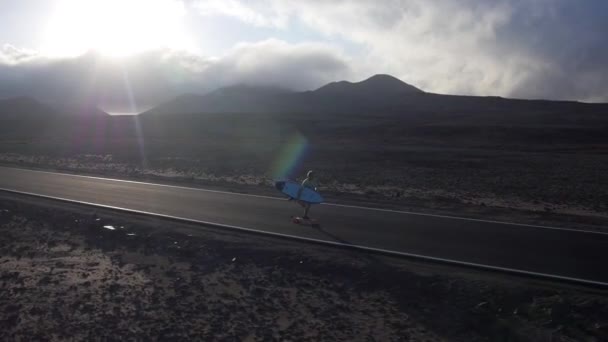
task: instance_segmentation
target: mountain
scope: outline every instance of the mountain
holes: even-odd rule
[[[191,94],[179,96],[175,99],[154,108],[143,114],[150,115],[189,113],[213,113],[228,112],[237,113],[250,112],[284,112],[307,113],[312,112],[358,111],[371,109],[391,103],[400,97],[408,97],[425,94],[423,91],[392,76],[386,75],[375,75],[363,81],[354,83],[346,81],[333,82],[313,91],[296,92],[274,87],[243,85],[222,88],[205,95],[195,95]]]
[[[590,104],[568,101],[523,100],[492,97],[445,95],[425,92],[390,75],[376,75],[360,82],[333,82],[312,91],[295,92],[275,87],[246,85],[237,85],[218,89],[205,95],[185,94],[141,114],[140,118],[159,131],[176,121],[184,122],[179,127],[189,129],[189,122],[197,121],[197,125],[206,125],[209,120],[220,120],[218,116],[201,121],[196,118],[201,114],[245,114],[264,113],[279,118],[291,117],[295,120],[314,119],[323,120],[336,115],[346,118],[370,118],[393,120],[400,124],[432,125],[444,124],[501,125],[505,124],[520,125],[540,124],[567,125],[605,125],[608,104]],[[130,119],[118,120],[86,102],[75,105],[65,105],[59,110],[53,110],[29,98],[16,98],[0,102],[0,117],[4,106],[4,117],[25,118],[29,115],[42,120],[56,114],[57,120],[66,122],[65,127],[77,125],[74,129],[84,134],[97,134],[131,129]]]
[[[346,81],[334,82],[328,84],[314,91],[315,93],[320,94],[342,95],[353,96],[377,96],[401,94],[403,95],[412,94],[420,94],[425,92],[390,75],[379,74],[371,77],[363,81],[354,83]]]
[[[210,113],[227,112],[252,112],[268,110],[276,106],[276,100],[282,96],[291,93],[291,91],[281,88],[265,86],[256,86],[241,84],[237,85],[218,89],[205,95],[185,94],[145,112],[148,116],[156,114],[171,113],[195,113],[206,112]]]
[[[0,100],[0,134],[4,137],[38,137],[44,135],[63,135],[67,132],[76,133],[82,136],[91,136],[100,132],[106,133],[112,117],[95,106],[83,103],[61,104],[53,106],[42,103],[30,97],[21,96]]]
[[[98,106],[88,104],[84,102],[64,104],[62,103],[50,105],[42,103],[30,97],[20,96],[0,100],[0,120],[17,120],[21,121],[36,120],[60,120],[77,118],[81,119],[92,118],[105,118],[110,115],[97,107]]]
[[[45,120],[52,116],[56,116],[57,112],[52,108],[42,104],[34,99],[29,97],[22,96],[16,97],[0,100],[0,121],[15,120]]]
[[[582,120],[589,122],[596,116],[598,111],[605,111],[607,104],[588,104],[569,101],[522,100],[495,97],[465,96],[427,93],[390,75],[376,75],[360,82],[333,82],[312,91],[294,92],[276,88],[242,85],[220,89],[205,95],[184,95],[143,113],[144,117],[180,114],[215,113],[253,113],[313,115],[327,116],[335,114],[372,116],[377,117],[388,116],[417,121],[458,120],[468,120],[472,123],[484,121],[489,124],[498,122],[527,123],[537,121],[556,120],[570,123]],[[571,115],[577,113],[582,115]]]
[[[230,86],[218,89],[209,93],[209,96],[215,97],[230,96],[243,96],[247,97],[260,96],[269,96],[280,95],[285,94],[293,92],[283,88],[271,86],[258,86],[246,84],[237,84],[239,85]]]
[[[90,119],[92,118],[103,119],[110,116],[108,113],[98,107],[94,99],[83,98],[75,100],[73,99],[67,99],[64,101],[50,103],[50,105],[58,111],[63,117],[72,118],[78,118],[82,120],[86,118]]]
[[[46,132],[47,128],[53,125],[58,116],[58,112],[50,107],[43,104],[29,97],[15,97],[1,100],[0,101],[0,136],[6,137],[29,136],[34,136]]]
[[[424,92],[393,77],[385,75],[377,75],[361,82],[334,82],[313,91],[295,92],[277,88],[240,85],[219,89],[205,95],[183,95],[137,116],[111,116],[85,102],[75,106],[63,106],[61,110],[53,109],[30,98],[16,98],[0,101],[0,141],[13,141],[44,136],[67,142],[70,149],[102,152],[111,145],[116,153],[137,154],[141,152],[139,142],[143,140],[147,142],[147,151],[179,153],[217,147],[210,158],[239,160],[255,144],[278,147],[283,140],[298,131],[319,146],[339,147],[343,144],[357,144],[358,148],[392,146],[413,141],[475,144],[491,143],[500,146],[507,144],[547,144],[581,142],[605,144],[605,133],[608,128],[608,104],[591,104],[561,101],[525,100],[490,97],[446,95]],[[227,146],[238,147],[230,157],[222,153]],[[254,152],[264,156],[269,151],[260,151]]]

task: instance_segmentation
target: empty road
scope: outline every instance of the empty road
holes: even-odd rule
[[[0,167],[0,188],[104,205],[136,210],[258,230],[350,244],[464,262],[593,281],[608,284],[608,274],[605,263],[608,258],[608,234],[546,228],[479,220],[461,219],[370,208],[364,208],[326,204],[314,206],[310,213],[321,221],[321,230],[291,223],[290,215],[301,213],[301,209],[297,204],[285,201],[277,191],[277,198],[232,193],[83,176]]]

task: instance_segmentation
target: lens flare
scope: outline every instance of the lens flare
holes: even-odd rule
[[[140,156],[141,163],[144,169],[147,167],[147,162],[145,150],[145,146],[144,135],[142,129],[139,115],[134,115],[133,121],[134,119],[135,130]],[[124,85],[127,94],[131,112],[134,113],[138,113],[138,109],[134,98],[133,91],[127,69],[122,67]]]
[[[296,168],[303,160],[309,145],[308,140],[301,133],[296,133],[290,137],[277,156],[271,167],[271,174],[274,179],[287,179],[294,175],[292,174]]]

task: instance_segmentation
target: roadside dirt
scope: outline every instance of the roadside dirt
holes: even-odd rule
[[[254,235],[243,235],[152,219],[48,201],[4,197],[0,201],[0,340],[124,340],[317,341],[608,341],[608,299],[605,291],[582,288],[358,253]]]

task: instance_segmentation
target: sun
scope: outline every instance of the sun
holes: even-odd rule
[[[89,50],[94,50],[105,55],[118,57],[126,56],[153,49],[166,47],[184,49],[192,48],[191,40],[184,23],[185,9],[183,3],[175,0],[63,0],[58,3],[50,17],[44,36],[44,45],[41,49],[50,55],[61,56],[70,56],[77,55]]]

